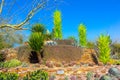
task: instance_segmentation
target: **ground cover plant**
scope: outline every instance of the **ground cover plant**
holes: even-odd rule
[[[7,73],[1,72],[0,73],[0,80],[18,80],[18,74],[14,73],[9,73],[5,72]]]
[[[26,75],[23,79],[24,80],[49,80],[48,77],[48,73],[44,71],[40,70],[36,70],[38,71],[35,71],[31,73]]]
[[[13,60],[2,62],[0,62],[0,67],[3,68],[8,68],[20,66],[22,64],[19,60],[15,59],[11,59]]]

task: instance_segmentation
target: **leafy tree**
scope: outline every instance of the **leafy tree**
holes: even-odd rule
[[[10,44],[5,42],[5,40],[4,40],[2,35],[0,35],[0,50],[6,48],[8,48],[12,47]]]
[[[99,60],[105,64],[110,60],[110,51],[111,53],[110,42],[111,44],[110,36],[101,34],[98,39],[97,41],[97,45],[99,52]]]
[[[54,13],[54,27],[53,32],[54,38],[62,39],[62,26],[61,13],[59,10],[56,10]]]
[[[32,18],[35,14],[41,10],[46,7],[54,6],[53,3],[54,5],[54,1],[57,3],[59,1],[57,1],[53,0],[30,0],[24,2],[24,4],[23,2],[21,6],[17,5],[18,4],[24,1],[25,0],[16,0],[18,1],[14,0],[0,0],[0,28],[6,28],[4,27],[12,28],[16,30],[26,30],[27,28],[26,29],[24,25],[28,23]],[[24,19],[23,16],[21,20],[21,14],[24,15]]]
[[[80,24],[78,29],[79,35],[79,45],[85,47],[87,44],[86,32],[86,28],[84,24]]]
[[[2,28],[4,29],[0,29],[0,34],[2,38],[4,44],[4,48],[13,47],[15,44],[21,44],[23,41],[23,36],[20,32],[13,29],[7,28]],[[8,45],[9,45],[9,46],[8,47]],[[5,47],[5,46],[6,46],[7,47]]]

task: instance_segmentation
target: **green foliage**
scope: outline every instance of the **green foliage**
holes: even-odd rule
[[[73,40],[76,44],[77,42],[77,38],[76,40],[75,36],[70,36],[69,35],[68,40]]]
[[[97,42],[97,44],[99,52],[99,60],[105,64],[110,60],[110,51],[111,51],[110,47],[111,39],[110,41],[110,36],[101,34],[98,39]]]
[[[35,51],[40,51],[38,50],[42,49],[44,42],[44,35],[43,35],[39,32],[36,32],[32,33],[29,39],[29,42],[28,42],[31,48]]]
[[[42,32],[40,33],[45,34],[46,33],[46,29],[44,25],[42,24],[35,24],[34,26],[33,24],[32,31],[33,32]]]
[[[79,45],[85,47],[86,47],[87,43],[86,33],[86,29],[85,25],[81,24],[80,24],[78,29],[79,35]]]
[[[2,62],[0,63],[0,67],[7,68],[15,67],[21,65],[21,62],[20,61],[16,59],[11,59],[13,60]]]
[[[0,80],[18,80],[18,74],[14,73],[6,73],[0,72]]]
[[[93,74],[93,72],[88,72],[86,76],[87,78],[87,80],[92,80]]]
[[[93,42],[88,41],[87,43],[87,47],[89,48],[93,48],[92,49],[95,47],[95,43]]]
[[[61,16],[61,12],[58,10],[57,9],[54,13],[54,25],[53,34],[54,38],[61,39],[62,39],[62,26],[61,22],[62,24]]]
[[[24,80],[48,80],[48,73],[44,71],[40,70],[36,70],[38,71],[35,71],[31,73],[26,75],[23,79]]]

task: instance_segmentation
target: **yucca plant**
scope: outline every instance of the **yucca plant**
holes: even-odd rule
[[[30,37],[28,42],[33,51],[36,51],[39,59],[39,62],[41,58],[40,51],[42,49],[44,42],[44,35],[43,35],[39,32],[33,32]]]
[[[41,33],[37,32],[33,32],[35,33],[32,33],[29,39],[29,42],[28,42],[31,48],[35,51],[40,51],[38,50],[42,49],[42,47],[44,43],[44,37]]]
[[[46,33],[46,29],[44,25],[42,24],[35,24],[34,26],[33,24],[32,31],[33,32],[42,32],[40,33],[45,34]]]
[[[101,34],[98,39],[97,41],[97,45],[99,52],[99,60],[105,64],[110,60],[110,51],[111,51],[110,47],[111,39],[110,41],[110,36]]]

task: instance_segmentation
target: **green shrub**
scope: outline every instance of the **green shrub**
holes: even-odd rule
[[[14,73],[6,73],[0,72],[0,80],[18,80],[18,74]]]
[[[79,35],[79,45],[85,47],[86,47],[87,43],[86,33],[86,29],[85,25],[81,24],[80,24],[78,29]]]
[[[87,42],[87,46],[88,48],[92,48],[92,50],[95,46],[95,43],[93,42],[89,42],[91,41]]]
[[[16,59],[11,59],[13,60],[2,62],[0,63],[0,67],[7,68],[15,67],[21,65],[21,62],[20,61]]]
[[[41,33],[37,32],[33,32],[30,37],[29,40],[29,42],[28,42],[30,46],[32,49],[32,50],[36,51],[40,51],[40,49],[42,49],[44,42],[44,37]]]
[[[38,71],[35,71],[31,73],[26,75],[23,79],[24,80],[48,80],[48,73],[44,71],[40,70],[36,70]]]
[[[97,41],[97,45],[99,52],[99,60],[105,64],[110,60],[110,51],[111,51],[110,47],[111,39],[110,41],[110,36],[106,35],[102,35],[104,34],[100,35],[100,36]]]

